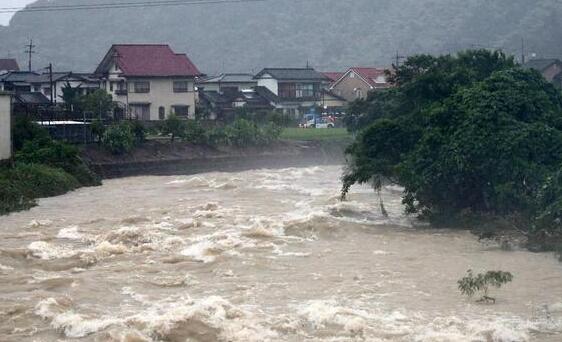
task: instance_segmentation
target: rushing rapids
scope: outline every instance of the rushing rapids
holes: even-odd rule
[[[506,251],[494,244],[482,244],[468,232],[412,228],[413,220],[403,214],[399,189],[387,187],[381,192],[389,217],[381,216],[377,195],[367,187],[354,187],[347,202],[339,202],[340,168],[335,166],[164,177],[137,177],[106,181],[102,187],[83,189],[60,197],[41,200],[40,205],[30,211],[0,217],[0,341],[54,341],[58,340],[121,341],[562,341],[562,267],[552,254],[535,254],[522,250]],[[455,283],[469,268],[477,271],[499,269],[514,273],[515,281],[501,290],[496,305],[481,305],[460,296]]]

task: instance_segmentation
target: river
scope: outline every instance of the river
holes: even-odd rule
[[[492,243],[483,244],[466,231],[413,228],[414,219],[404,215],[398,187],[387,187],[381,192],[389,217],[380,214],[377,195],[368,187],[353,187],[347,202],[339,202],[341,168],[336,166],[268,170],[264,169],[232,173],[209,173],[189,176],[137,177],[107,180],[102,187],[81,189],[63,196],[41,200],[33,210],[0,217],[0,341],[458,341],[562,341],[562,266],[552,253],[532,253],[519,249],[507,251]],[[456,282],[469,269],[511,271],[515,281],[492,294],[498,299],[495,305],[478,304],[458,293]]]

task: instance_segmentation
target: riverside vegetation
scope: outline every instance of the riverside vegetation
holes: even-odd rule
[[[78,148],[64,143],[52,140],[46,130],[24,118],[16,119],[13,131],[15,156],[10,163],[0,166],[0,215],[19,210],[27,209],[35,205],[35,199],[43,197],[60,195],[83,186],[94,186],[100,184],[100,180],[87,166],[80,157]]]
[[[500,229],[514,228],[527,236],[530,248],[552,250],[561,249],[562,242],[562,93],[535,71],[522,68],[503,53],[484,50],[472,50],[453,55],[438,56],[422,55],[410,57],[389,75],[396,88],[370,94],[366,100],[354,102],[345,121],[349,130],[357,132],[357,140],[347,149],[348,167],[343,177],[343,198],[354,183],[371,183],[379,190],[383,182],[392,182],[404,187],[403,199],[407,212],[415,214],[437,226],[456,226],[487,230],[492,235]]]

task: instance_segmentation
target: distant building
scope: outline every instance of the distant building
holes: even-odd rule
[[[312,68],[265,68],[254,77],[258,85],[256,89],[261,96],[269,97],[271,102],[279,110],[286,114],[298,117],[305,113],[312,107],[343,107],[345,104],[345,100],[326,90],[331,81],[328,77],[316,71]]]
[[[237,88],[223,89],[223,91],[206,90],[206,89],[199,89],[199,103],[201,107],[205,109],[209,115],[208,119],[213,119],[226,120],[231,119],[237,110],[245,110],[249,112],[266,114],[275,108],[268,98],[261,95],[255,88],[238,90]]]
[[[366,67],[352,67],[342,74],[339,78],[330,85],[330,90],[337,95],[342,97],[348,101],[352,101],[366,98],[368,92],[379,89],[388,88],[390,85],[385,74],[385,69]]]
[[[533,59],[525,63],[524,67],[527,68],[536,70],[540,72],[546,80],[554,84],[558,87],[562,87],[562,62],[558,59]]]
[[[217,76],[208,77],[200,80],[197,83],[197,87],[206,91],[226,92],[234,90],[239,91],[251,89],[257,85],[257,81],[253,78],[253,74],[237,73],[224,73]]]
[[[35,83],[41,75],[35,72],[21,71],[11,71],[0,75],[0,91],[8,91],[16,93],[20,93],[39,92],[41,91],[39,84]]]
[[[53,72],[52,76],[53,100],[54,103],[65,103],[62,97],[63,93],[62,89],[68,86],[80,90],[79,95],[86,95],[100,88],[100,80],[89,74],[68,72]],[[48,73],[44,73],[32,79],[33,88],[45,95],[51,102],[51,75]]]
[[[7,59],[3,58],[5,59],[0,59],[0,74],[1,74],[12,71],[20,71],[19,66],[16,60],[14,59]]]
[[[323,75],[330,80],[330,86],[335,82],[342,76],[343,76],[344,72],[322,72]]]
[[[100,77],[102,88],[112,95],[114,100],[121,104],[127,111],[129,117],[144,120],[163,120],[172,112],[179,116],[194,118],[196,98],[195,83],[197,78],[203,75],[185,54],[177,54],[167,45],[135,44],[125,44],[123,45],[113,45],[109,50],[97,68],[95,74]]]
[[[12,114],[11,113],[11,94],[4,92],[0,92],[0,160],[5,160],[11,158],[12,148],[11,123]]]

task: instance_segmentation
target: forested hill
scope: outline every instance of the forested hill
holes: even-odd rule
[[[562,51],[562,2],[557,0],[299,0],[271,0],[264,2],[249,2],[135,9],[17,13],[8,27],[0,27],[0,56],[17,57],[21,65],[26,65],[26,58],[22,50],[31,36],[36,44],[35,66],[42,66],[52,61],[58,70],[92,71],[112,43],[166,42],[179,52],[187,52],[202,71],[210,74],[222,71],[254,71],[264,66],[304,66],[307,62],[321,70],[340,70],[351,65],[389,65],[398,50],[402,56],[417,53],[440,53],[475,47],[497,47],[519,56],[523,37],[528,55],[535,53],[541,57],[562,57]],[[76,4],[76,0],[39,0],[34,5],[59,5]],[[120,2],[117,0],[91,0],[86,3]]]

